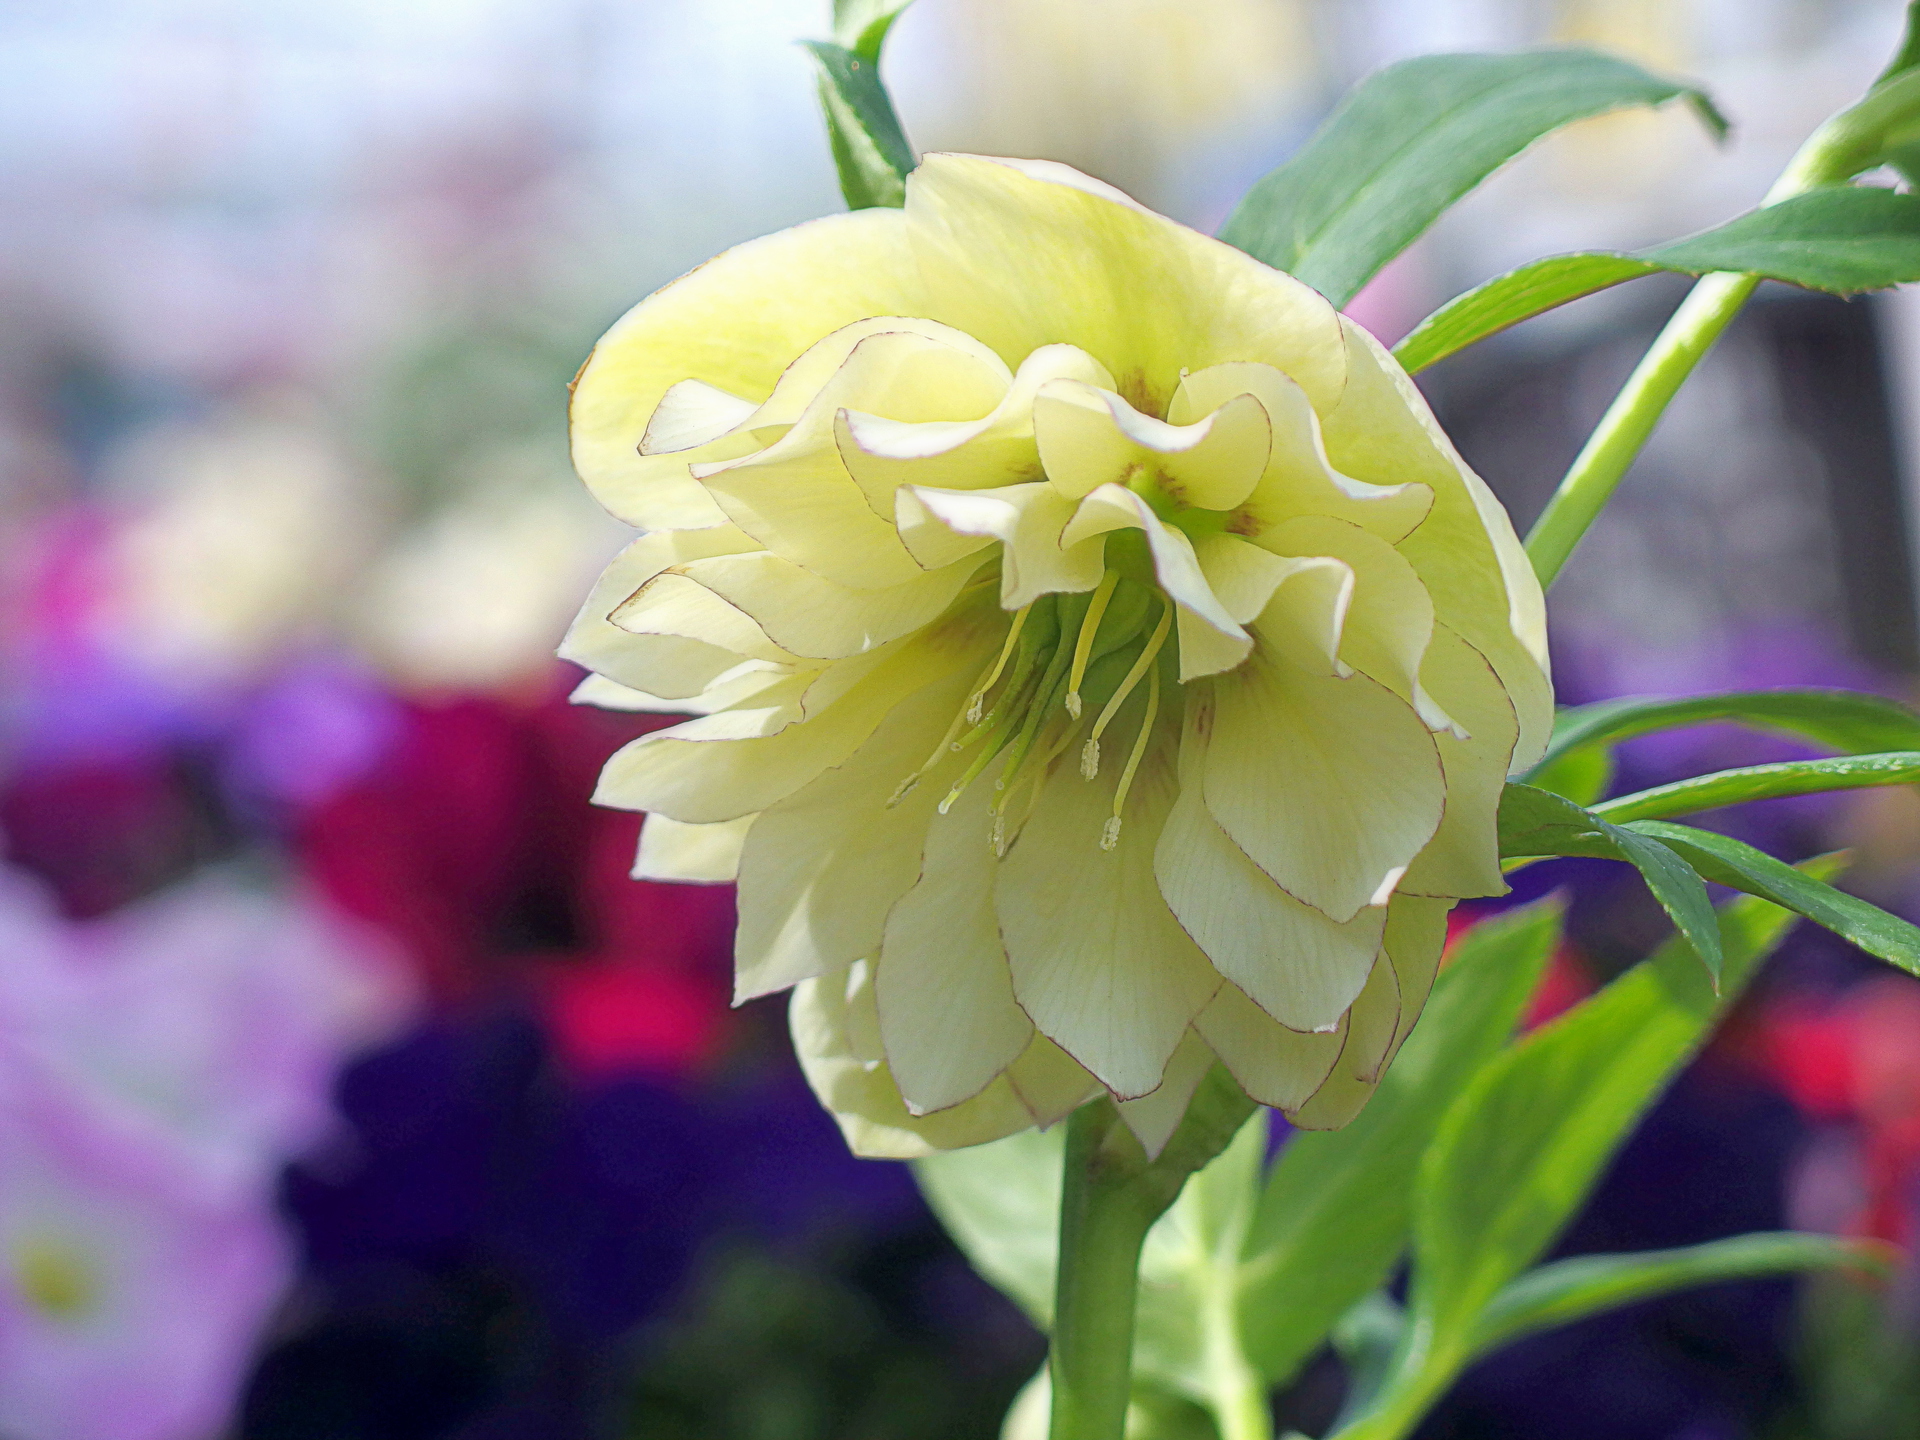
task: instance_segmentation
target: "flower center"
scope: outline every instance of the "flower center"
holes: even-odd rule
[[[1109,567],[1092,593],[1045,595],[1015,613],[1000,652],[972,687],[968,699],[927,761],[897,788],[888,805],[896,804],[917,786],[923,776],[950,755],[971,751],[971,758],[938,805],[943,815],[998,761],[1001,769],[993,784],[991,844],[1003,856],[1028,815],[1054,762],[1082,736],[1079,771],[1090,782],[1101,774],[1101,740],[1131,697],[1144,688],[1145,706],[1114,791],[1111,812],[1098,841],[1108,851],[1118,843],[1126,798],[1153,734],[1160,710],[1163,659],[1171,660],[1172,605],[1151,582],[1137,578],[1138,559],[1124,543],[1109,546]]]
[[[16,1245],[13,1256],[16,1285],[27,1302],[48,1316],[63,1321],[77,1320],[96,1308],[100,1297],[96,1275],[75,1246],[52,1238],[29,1238]]]

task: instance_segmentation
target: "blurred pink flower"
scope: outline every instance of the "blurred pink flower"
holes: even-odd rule
[[[203,1440],[221,1429],[262,1328],[291,1275],[291,1254],[273,1205],[278,1169],[327,1133],[333,1075],[347,1054],[385,1035],[406,1016],[410,997],[394,966],[356,930],[304,900],[253,890],[226,876],[206,876],[96,921],[66,922],[40,885],[15,871],[0,873],[0,1189],[0,1433],[12,1440]]]

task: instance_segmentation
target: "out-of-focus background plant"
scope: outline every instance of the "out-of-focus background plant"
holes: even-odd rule
[[[481,0],[377,6],[286,0],[110,0],[0,10],[0,976],[0,1432],[13,1440],[634,1436],[718,1440],[991,1437],[1043,1344],[949,1246],[901,1166],[852,1160],[791,1065],[777,1003],[727,1010],[729,892],[629,882],[638,819],[585,803],[604,756],[655,720],[572,707],[553,645],[592,574],[623,540],[568,474],[564,383],[620,305],[726,245],[840,207],[800,37],[824,28],[814,0]],[[1389,341],[1448,294],[1547,251],[1667,239],[1752,204],[1802,135],[1871,79],[1899,26],[1898,6],[1852,0],[923,0],[898,24],[888,65],[920,145],[1067,160],[1208,231],[1360,73],[1409,54],[1576,39],[1707,81],[1740,128],[1721,152],[1681,113],[1622,115],[1573,127],[1498,177],[1369,287],[1353,311]],[[1835,681],[1914,696],[1920,310],[1904,292],[1850,303],[1782,291],[1755,304],[1699,373],[1554,593],[1561,699]],[[1920,1201],[1920,985],[1801,932],[1625,1151],[1558,1253],[1650,1249],[1783,1225],[1911,1243]],[[1839,1277],[1710,1287],[1522,1342],[1469,1371],[1425,1435],[1897,1440],[1920,1431],[1920,1270],[1874,1292]],[[1461,448],[1526,524],[1680,289],[1653,281],[1561,311],[1422,377]],[[1752,805],[1724,826],[1790,856],[1851,844],[1863,894],[1920,916],[1920,803],[1890,790]],[[1527,894],[1568,886],[1571,934],[1533,1008],[1544,1018],[1651,949],[1664,921],[1630,876],[1565,861],[1526,875]],[[1623,789],[1793,751],[1709,728],[1626,746]],[[1276,1402],[1290,1425],[1324,1429],[1346,1382],[1331,1352]]]

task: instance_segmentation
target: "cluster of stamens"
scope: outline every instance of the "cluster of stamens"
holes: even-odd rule
[[[1171,630],[1173,607],[1158,591],[1108,569],[1092,593],[1047,595],[1016,611],[1001,649],[970,690],[968,699],[929,758],[895,790],[888,806],[897,804],[948,756],[970,750],[976,752],[937,806],[943,816],[997,759],[1005,761],[993,787],[991,845],[1004,857],[1055,762],[1084,731],[1078,769],[1088,782],[1099,777],[1102,737],[1133,692],[1146,685],[1146,707],[1114,793],[1111,813],[1098,840],[1102,850],[1112,850],[1118,842],[1126,798],[1150,742],[1159,713],[1161,693],[1160,660]],[[1096,717],[1085,725],[1088,695],[1097,699],[1111,686]],[[1147,616],[1156,605],[1159,613],[1149,630]],[[1015,800],[1024,798],[1024,808],[1015,812]]]

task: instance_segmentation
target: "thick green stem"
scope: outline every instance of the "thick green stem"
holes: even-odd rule
[[[1526,549],[1542,585],[1550,585],[1641,451],[1674,395],[1757,287],[1759,276],[1724,273],[1703,276],[1651,346],[1588,440],[1527,538]],[[1871,163],[1890,115],[1913,107],[1912,84],[1903,80],[1827,121],[1805,144],[1762,202],[1769,205],[1823,185],[1842,183]]]
[[[1159,1211],[1141,1203],[1134,1166],[1127,1165],[1114,1142],[1127,1137],[1117,1112],[1108,1101],[1083,1106],[1070,1118],[1065,1151],[1054,1325],[1050,1362],[1052,1397],[1050,1440],[1122,1440],[1131,1387],[1131,1361],[1139,1258],[1145,1237]]]

